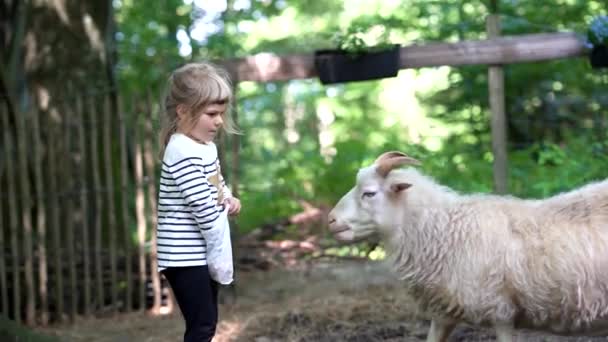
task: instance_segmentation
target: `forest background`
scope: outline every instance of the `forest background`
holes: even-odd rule
[[[305,53],[336,46],[335,35],[356,32],[371,46],[381,41],[402,45],[484,39],[486,35],[484,17],[490,12],[488,1],[330,1],[320,2],[273,0],[196,1],[170,0],[153,3],[127,0],[63,2],[3,0],[3,87],[12,95],[12,106],[28,108],[43,96],[49,102],[67,100],[66,83],[90,93],[113,91],[127,96],[152,89],[153,94],[161,94],[169,72],[185,62],[203,59],[220,60],[269,52],[276,54]],[[324,86],[316,79],[265,83],[239,82],[236,108],[244,135],[240,138],[239,188],[244,204],[239,226],[245,231],[301,210],[302,200],[313,205],[329,205],[352,184],[354,170],[386,149],[395,148],[409,152],[424,161],[422,168],[440,181],[463,191],[492,191],[487,66],[403,69],[395,79]],[[509,133],[509,192],[521,196],[544,196],[602,176],[601,166],[606,140],[605,128],[598,124],[606,115],[605,72],[591,69],[586,58],[576,58],[537,63],[525,63],[505,66],[506,107]],[[519,1],[500,1],[502,35],[566,31],[578,32],[583,39],[592,17],[607,13],[602,1]],[[149,118],[158,130],[158,117]]]
[[[240,82],[238,90],[239,123],[245,133],[241,140],[239,179],[244,207],[239,222],[244,231],[300,211],[304,201],[316,207],[329,206],[354,183],[354,170],[387,149],[400,149],[423,160],[422,169],[445,184],[462,191],[492,191],[491,153],[487,75],[487,66],[468,66],[456,68],[444,67],[401,71],[397,78],[324,87],[317,79],[264,83]],[[149,85],[162,87],[167,71],[188,60],[244,57],[263,52],[278,54],[311,53],[316,49],[336,47],[335,34],[363,31],[367,44],[372,45],[380,41],[403,45],[436,41],[451,42],[486,38],[484,17],[489,13],[489,3],[482,1],[333,1],[314,3],[304,1],[240,1],[169,1],[155,5],[115,0],[117,28],[115,45],[117,52],[116,75],[122,91],[135,91]],[[506,110],[508,118],[509,168],[509,193],[523,197],[545,196],[605,176],[602,165],[605,161],[607,100],[605,71],[591,69],[586,58],[505,66]],[[583,37],[592,18],[606,13],[606,5],[599,1],[501,1],[500,6],[502,35],[546,32],[575,31]]]
[[[435,1],[415,0],[374,1],[352,0],[300,1],[291,0],[39,1],[4,0],[0,2],[1,89],[7,113],[16,114],[34,109],[57,121],[66,115],[52,109],[76,103],[77,95],[128,99],[147,93],[158,104],[169,72],[188,61],[207,60],[219,61],[262,53],[282,55],[336,47],[336,36],[359,37],[367,46],[385,42],[402,45],[486,39],[485,17],[497,6],[503,35],[572,31],[584,38],[592,17],[608,14],[608,6],[604,1],[586,0]],[[395,78],[324,86],[316,79],[258,83],[246,81],[237,83],[235,109],[243,136],[222,138],[228,181],[235,180],[244,209],[235,224],[237,236],[247,236],[257,230],[271,228],[271,241],[299,236],[303,227],[294,218],[307,218],[306,232],[330,241],[324,229],[324,214],[353,184],[356,170],[387,150],[399,149],[423,161],[421,170],[459,191],[493,192],[492,161],[487,65],[404,69]],[[605,177],[608,146],[608,75],[605,70],[592,69],[586,57],[505,65],[505,97],[508,128],[508,193],[523,197],[544,197]],[[335,246],[329,242],[304,257],[319,255],[369,256],[369,248]],[[158,111],[149,111],[147,119],[155,133],[159,127]],[[1,125],[3,133],[17,125],[17,116]],[[8,159],[3,157],[0,179],[6,182]],[[2,221],[8,227],[7,204],[4,200]],[[131,233],[136,241],[135,223]]]

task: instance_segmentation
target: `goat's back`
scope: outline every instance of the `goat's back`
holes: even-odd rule
[[[608,181],[588,184],[579,189],[564,193],[542,201],[528,201],[529,211],[513,212],[510,228],[514,243],[511,255],[506,258],[509,272],[507,276],[517,294],[516,298],[531,320],[538,322],[557,321],[556,329],[575,330],[596,319],[607,316],[608,310],[608,242]]]

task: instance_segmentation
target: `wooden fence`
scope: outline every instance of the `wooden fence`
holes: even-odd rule
[[[47,108],[23,112],[11,111],[3,102],[0,110],[2,134],[0,162],[0,247],[0,314],[30,325],[69,320],[81,315],[152,309],[160,308],[160,281],[156,272],[154,227],[155,223],[157,165],[156,130],[154,123],[158,122],[158,96],[148,93],[133,97],[124,103],[107,94],[82,96],[66,99]],[[146,288],[152,285],[154,297],[151,305],[146,304]]]

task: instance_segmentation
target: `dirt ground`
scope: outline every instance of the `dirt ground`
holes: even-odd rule
[[[416,312],[410,299],[399,289],[398,282],[391,277],[387,267],[383,262],[347,262],[322,263],[303,269],[270,271],[238,274],[237,285],[234,292],[224,290],[221,296],[220,319],[215,342],[233,342],[250,341],[254,342],[311,341],[327,342],[332,341],[366,342],[379,341],[406,341],[419,342],[425,340],[429,322]],[[68,342],[94,341],[103,342],[152,342],[181,341],[183,324],[178,309],[174,314],[158,317],[150,317],[140,313],[128,314],[113,318],[81,320],[71,327],[57,327],[44,330]],[[461,326],[452,335],[450,341],[495,341],[493,331]],[[594,338],[570,338],[518,333],[516,341],[561,342],[585,342],[608,341],[608,337]]]

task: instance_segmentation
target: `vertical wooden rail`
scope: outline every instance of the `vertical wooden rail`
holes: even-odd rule
[[[5,235],[9,230],[5,228],[4,219],[4,215],[3,204],[0,204],[0,247],[1,245],[0,254],[0,299],[2,303],[2,307],[0,309],[0,316],[8,317],[9,313],[8,296],[8,289],[6,269],[6,257],[5,253],[8,253],[8,248],[6,248]],[[4,192],[4,186],[0,182],[0,195],[2,198],[2,203],[7,203],[8,199],[8,194]],[[0,115],[4,115],[1,112]],[[2,111],[1,107],[0,111]]]
[[[152,141],[154,141],[154,132],[151,119],[153,111],[152,101],[149,90],[147,91],[145,100],[146,104],[145,109],[144,130],[145,128],[144,139],[144,163],[145,163],[149,205],[150,220],[151,224],[150,245],[150,271],[154,296],[152,312],[156,314],[160,314],[161,300],[161,293],[160,278],[157,269],[158,262],[157,259],[156,232],[157,214],[157,199],[156,190],[157,178],[155,170],[155,155]]]
[[[125,311],[130,312],[133,307],[132,298],[133,292],[132,261],[131,238],[130,223],[128,211],[128,201],[129,195],[128,187],[129,183],[128,162],[128,154],[127,129],[128,125],[125,115],[125,107],[121,97],[118,97],[118,104],[119,131],[120,137],[120,157],[121,191],[121,216],[123,231],[123,239],[125,260],[126,286]]]
[[[139,306],[140,310],[145,310],[146,306],[146,275],[147,273],[145,247],[146,231],[145,206],[144,181],[143,162],[142,134],[141,123],[141,107],[134,104],[133,109],[135,136],[135,144],[134,148],[135,152],[135,181],[136,187],[135,198],[137,229],[138,259],[139,277]],[[142,100],[136,97],[135,103]]]
[[[0,205],[0,245],[2,248],[0,251],[0,299],[2,303],[2,307],[0,309],[0,316],[8,317],[9,313],[8,296],[8,289],[6,269],[6,255],[4,254],[8,252],[4,236],[8,230],[5,228],[4,221],[4,216],[3,205]],[[6,200],[8,200],[8,195],[1,190],[5,188],[0,184],[0,194],[3,199],[3,203],[7,203],[4,199],[6,195]]]
[[[76,114],[75,118],[78,122],[79,152],[80,156],[79,161],[80,199],[82,219],[82,226],[81,230],[82,234],[83,272],[84,290],[84,312],[85,316],[91,316],[91,302],[92,298],[91,283],[91,269],[90,260],[91,252],[90,244],[89,209],[87,183],[87,162],[86,155],[88,154],[86,148],[86,142],[85,127],[84,123],[85,119],[85,109],[83,97],[78,96],[76,99]]]
[[[32,132],[34,137],[33,146],[33,150],[35,165],[35,179],[37,216],[36,214],[37,237],[38,271],[40,306],[40,319],[43,326],[47,326],[49,321],[48,290],[48,272],[47,251],[46,247],[47,239],[46,208],[46,198],[42,170],[43,166],[43,148],[49,144],[44,145],[41,138],[40,121],[41,112],[36,112],[32,118]]]
[[[61,137],[59,127],[59,123],[52,122],[49,114],[49,142],[47,145],[49,149],[49,161],[48,168],[50,203],[49,209],[50,219],[50,231],[52,231],[52,241],[54,257],[54,265],[55,289],[54,293],[55,299],[56,311],[59,321],[64,322],[64,317],[63,259],[61,254],[62,248],[62,227],[60,223],[59,192],[57,181],[61,176],[58,172],[58,167],[57,162],[62,154],[60,153]],[[56,114],[56,108],[51,108],[51,113]]]
[[[16,170],[14,162],[16,158],[14,135],[10,130],[9,113],[6,109],[2,114],[2,127],[6,130],[3,132],[4,140],[4,145],[8,156],[7,160],[12,161],[7,163],[8,203],[9,215],[10,237],[12,264],[11,262],[12,272],[12,289],[14,318],[16,322],[20,322],[22,318],[21,315],[21,283],[20,279],[21,275],[20,269],[21,265],[20,260],[20,251],[18,238],[19,234],[18,211],[18,200],[15,186]]]
[[[492,146],[494,159],[493,168],[495,192],[499,194],[507,193],[508,189],[507,176],[508,178],[507,165],[507,135],[504,93],[504,72],[502,66],[492,65],[488,69],[489,81],[489,100],[492,114],[491,121]],[[494,38],[500,36],[500,18],[497,14],[492,14],[487,17],[487,28],[488,38]]]
[[[105,97],[104,102],[103,130],[105,175],[106,182],[105,187],[107,191],[107,227],[109,239],[110,266],[111,276],[111,294],[112,312],[116,315],[118,307],[118,290],[117,271],[116,248],[116,224],[115,201],[112,153],[112,120],[110,99]]]
[[[234,134],[232,137],[232,166],[230,172],[231,176],[229,180],[230,182],[231,191],[234,197],[239,197],[239,192],[238,188],[239,184],[239,168],[240,158],[239,160],[240,152],[240,135]],[[238,101],[237,97],[238,93],[238,79],[235,78],[233,88],[233,99],[232,116],[234,123],[238,128]],[[234,231],[237,230],[235,225]]]
[[[62,165],[62,170],[61,174],[66,184],[64,195],[65,210],[63,216],[66,235],[66,239],[63,243],[67,248],[68,255],[70,299],[69,314],[70,321],[74,322],[77,315],[78,292],[80,292],[77,285],[77,271],[75,247],[74,220],[74,197],[77,192],[76,190],[73,170],[74,166],[72,143],[72,137],[71,122],[74,118],[74,111],[67,109],[71,104],[64,104],[63,129],[64,127],[63,135],[65,147],[63,155],[65,159]]]
[[[26,122],[26,114],[22,113],[16,117],[17,135],[19,174],[19,178],[21,197],[21,214],[23,233],[24,267],[26,299],[26,316],[25,321],[27,325],[34,326],[36,318],[35,315],[36,301],[33,266],[33,245],[32,241],[33,229],[31,213],[32,213],[32,202],[31,198],[28,159],[29,154],[27,148],[29,140],[27,135]]]
[[[0,203],[0,246],[2,246],[0,252],[0,297],[2,304],[0,315],[8,317],[9,311],[8,279],[7,275],[6,264],[7,255],[9,250],[7,247],[8,240],[4,240],[6,235],[7,237],[10,230],[10,225],[5,225],[4,205]],[[0,183],[0,194],[2,197],[2,203],[8,203],[11,199],[6,191],[7,187]],[[0,116],[4,117],[8,112],[4,105],[0,105]],[[6,163],[4,173],[7,174],[10,169],[7,161]],[[6,160],[11,160],[8,157],[10,152],[5,149]],[[7,126],[2,125],[6,131]],[[1,132],[5,135],[5,132]],[[4,145],[6,149],[8,147]]]
[[[101,180],[99,169],[100,165],[98,143],[98,130],[100,127],[100,120],[96,119],[99,117],[97,112],[94,98],[88,98],[87,105],[88,109],[88,116],[90,124],[89,130],[90,134],[89,138],[90,144],[91,166],[93,183],[95,216],[94,225],[94,245],[95,267],[95,279],[96,299],[97,309],[103,308],[105,304],[104,291],[102,243],[102,213],[103,215]]]

